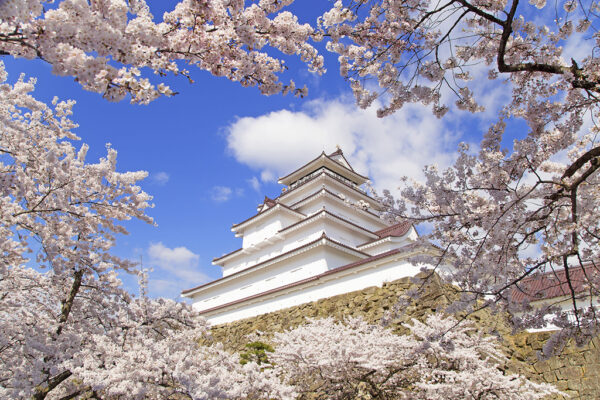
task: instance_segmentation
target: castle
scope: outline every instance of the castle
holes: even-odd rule
[[[410,264],[409,259],[425,252],[436,251],[434,247],[416,244],[417,232],[409,222],[390,224],[380,217],[384,207],[362,189],[368,178],[355,172],[339,148],[334,153],[321,155],[279,180],[285,186],[279,196],[273,199],[266,197],[255,215],[231,227],[236,237],[241,237],[243,247],[214,259],[212,263],[222,267],[223,278],[183,291],[181,295],[192,299],[194,308],[213,324],[220,324],[254,316],[385,283],[417,274],[421,266]]]

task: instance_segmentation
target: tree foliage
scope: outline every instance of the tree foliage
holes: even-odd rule
[[[411,333],[401,336],[395,334],[379,325],[370,325],[360,318],[350,318],[342,323],[330,318],[311,320],[305,325],[274,335],[275,352],[268,357],[274,364],[306,398],[331,399],[352,399],[359,398],[382,399],[429,399],[433,398],[456,399],[540,399],[559,392],[550,384],[535,384],[520,376],[505,374],[498,367],[507,360],[498,349],[496,340],[491,337],[484,337],[468,324],[457,325],[455,319],[434,315],[427,318],[425,323],[414,320],[408,327]]]
[[[265,364],[269,362],[268,353],[272,353],[274,351],[273,347],[266,343],[259,341],[254,341],[245,345],[246,351],[240,353],[240,363],[244,365],[252,361],[253,361],[260,365]]]
[[[70,119],[72,102],[54,101],[52,108],[32,97],[35,80],[25,81],[22,77],[13,85],[6,83],[7,76],[0,64],[0,237],[0,398],[60,399],[81,398],[167,398],[177,395],[181,398],[293,398],[293,388],[281,384],[271,371],[262,371],[254,361],[240,366],[238,358],[216,345],[209,347],[197,345],[197,340],[208,332],[205,322],[185,304],[163,299],[134,298],[120,286],[119,273],[134,273],[135,263],[110,254],[117,234],[127,233],[119,221],[135,218],[151,223],[151,219],[144,212],[152,199],[136,185],[146,172],[116,172],[116,150],[108,148],[106,157],[95,163],[86,162],[87,145],[81,145],[78,151],[72,143],[78,139],[70,130],[76,126]]]
[[[145,75],[147,69],[160,76],[169,74],[190,76],[188,71],[181,67],[184,63],[240,83],[244,86],[258,86],[263,94],[292,92],[298,95],[305,93],[305,88],[296,88],[293,80],[283,85],[277,76],[286,69],[283,60],[266,52],[264,48],[269,47],[285,54],[295,54],[305,61],[313,71],[323,72],[322,58],[307,41],[313,30],[309,25],[298,23],[296,17],[289,12],[279,12],[293,0],[252,2],[247,8],[243,0],[227,1],[206,1],[184,0],[175,5],[173,10],[163,15],[161,22],[156,22],[144,0],[97,0],[93,1],[75,0],[52,1],[48,0],[8,0],[0,3],[0,54],[41,59],[52,65],[54,73],[75,78],[85,89],[100,93],[109,100],[118,101],[130,93],[132,102],[146,103],[161,95],[173,95],[171,89],[162,83],[155,85]]]
[[[562,337],[588,338],[599,330],[595,307],[599,292],[599,188],[600,148],[597,142],[600,86],[598,2],[566,0],[549,7],[544,0],[471,0],[378,0],[338,1],[313,26],[302,24],[286,9],[294,0],[235,0],[181,1],[157,23],[144,0],[7,0],[0,2],[0,54],[46,61],[58,75],[71,76],[83,87],[116,101],[130,95],[133,102],[145,103],[174,92],[163,83],[154,84],[146,74],[191,76],[184,63],[248,86],[256,86],[265,94],[293,92],[302,96],[306,90],[278,80],[285,67],[281,54],[298,56],[313,71],[324,72],[323,60],[312,41],[326,40],[328,50],[339,54],[340,74],[348,80],[360,107],[368,107],[379,97],[383,117],[414,101],[428,105],[439,118],[447,112],[453,97],[457,108],[476,113],[486,105],[473,85],[483,74],[506,87],[510,94],[475,151],[462,144],[456,164],[444,172],[428,166],[425,183],[410,183],[397,201],[385,195],[390,217],[430,222],[431,233],[422,237],[440,245],[440,256],[418,260],[452,268],[441,270],[465,294],[457,310],[498,305],[512,307],[510,291],[523,289],[523,279],[557,269],[565,270],[574,323],[559,309],[554,319]],[[121,288],[117,273],[132,272],[134,264],[110,254],[117,234],[126,233],[119,221],[135,218],[152,223],[145,213],[151,198],[137,186],[144,172],[117,173],[115,151],[108,147],[106,157],[93,164],[86,162],[87,146],[75,149],[70,117],[72,102],[54,102],[52,108],[32,98],[33,82],[22,79],[9,86],[3,67],[0,71],[0,257],[0,394],[7,397],[166,397],[175,393],[194,398],[279,397],[293,396],[293,389],[280,383],[273,369],[260,369],[255,362],[243,365],[220,349],[195,346],[194,341],[206,329],[189,308],[169,302],[132,297]],[[401,369],[417,367],[444,372],[428,360],[409,360],[405,356],[425,343],[443,350],[443,339],[427,339],[427,325],[414,324],[417,340],[388,338],[391,346],[397,346]],[[391,371],[389,360],[376,367],[373,360],[352,361],[347,384],[335,383],[329,393],[343,393]],[[518,321],[518,327],[540,326],[552,308],[544,307]],[[581,295],[570,282],[569,270],[576,266],[585,266],[585,295]],[[418,381],[410,381],[424,393],[430,385],[446,384],[447,373],[438,372],[421,388]],[[412,377],[394,373],[394,378],[373,383],[380,390]],[[366,344],[372,329],[353,322]],[[506,136],[521,128],[517,139],[509,146]],[[565,56],[565,48],[579,49]],[[496,354],[484,346],[483,353]]]
[[[498,117],[484,134],[477,151],[462,143],[455,165],[443,172],[429,165],[425,170],[425,182],[407,183],[397,202],[387,193],[383,196],[391,217],[429,223],[432,229],[423,239],[437,244],[442,248],[441,255],[424,260],[436,266],[452,266],[439,271],[463,291],[462,310],[496,304],[529,311],[529,304],[513,304],[510,293],[525,290],[530,300],[537,294],[521,283],[527,278],[564,268],[571,310],[568,314],[548,303],[516,321],[519,328],[543,326],[550,313],[563,338],[575,337],[584,341],[598,332],[597,306],[600,278],[598,269],[600,229],[598,217],[600,209],[598,129],[600,80],[597,48],[600,36],[596,27],[598,7],[596,2],[557,1],[550,12],[544,0],[525,3],[521,1],[386,1],[337,2],[332,10],[323,17],[322,26],[331,38],[329,49],[340,54],[341,72],[350,82],[360,106],[367,107],[380,94],[367,83],[375,79],[386,103],[379,113],[383,117],[411,102],[429,104],[436,115],[443,116],[453,95],[457,97],[455,105],[461,109],[476,113],[484,108],[473,88],[483,74],[503,85],[510,94],[498,111]],[[571,279],[569,271],[583,267],[586,281],[582,291]],[[564,50],[575,46],[579,50],[568,55],[576,58],[565,59]]]

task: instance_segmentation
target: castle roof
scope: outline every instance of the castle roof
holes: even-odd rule
[[[256,220],[261,219],[271,214],[276,210],[280,210],[285,211],[295,216],[304,219],[305,215],[281,203],[277,202],[274,205],[265,210],[264,210],[237,224],[232,225],[231,231],[238,232],[251,222],[256,222]]]
[[[532,301],[546,300],[556,298],[581,294],[586,291],[590,277],[598,276],[600,266],[589,263],[584,267],[580,266],[567,268],[569,276],[567,280],[567,270],[563,269],[550,271],[540,275],[535,275],[525,278],[512,289],[510,296],[511,300],[515,302],[521,302],[525,300]]]
[[[278,183],[286,185],[290,185],[320,168],[326,168],[351,181],[357,185],[361,185],[368,181],[368,178],[355,172],[345,158],[340,148],[337,151],[328,155],[323,152],[316,158],[286,176],[279,178]]]
[[[377,240],[378,235],[376,232],[372,232],[365,228],[337,215],[330,212],[324,209],[290,225],[279,230],[276,234],[284,234],[323,218],[327,218],[340,224],[345,225],[367,237],[374,238]],[[243,252],[244,248],[240,248],[236,250],[213,259],[213,264],[217,264],[226,260],[239,253]]]
[[[400,237],[405,235],[409,231],[412,226],[412,222],[408,221],[403,221],[375,232],[380,238],[388,237],[389,236],[393,236]]]
[[[314,200],[318,197],[323,196],[327,196],[332,199],[336,201],[340,204],[344,204],[348,207],[352,207],[356,211],[360,213],[368,215],[371,219],[381,220],[381,218],[376,214],[372,212],[367,209],[358,208],[351,204],[344,201],[345,199],[339,194],[337,194],[325,188],[320,188],[320,189],[305,197],[290,205],[290,208],[295,209],[309,202]],[[372,204],[369,201],[369,204],[376,208],[377,204]],[[372,199],[374,203],[376,203],[376,199]]]
[[[350,189],[359,196],[362,197],[372,205],[374,209],[382,209],[382,207],[377,200],[367,194],[363,191],[352,185],[341,180],[337,179],[324,171],[320,174],[317,174],[308,178],[299,185],[293,187],[281,193],[278,197],[273,200],[279,201],[286,197],[291,193],[295,191],[309,183],[320,178],[330,178],[334,182],[338,183]]]

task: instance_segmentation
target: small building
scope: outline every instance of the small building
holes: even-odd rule
[[[510,296],[511,301],[518,304],[527,303],[534,309],[542,309],[546,307],[555,307],[568,316],[569,322],[575,324],[576,320],[574,309],[575,304],[580,312],[584,312],[591,307],[597,312],[599,305],[599,300],[596,294],[596,289],[592,286],[598,278],[600,263],[591,261],[581,265],[571,266],[566,270],[562,268],[539,273],[525,278],[512,289]],[[554,314],[548,314],[546,326],[538,329],[529,329],[529,331],[548,331],[558,329],[550,322]],[[518,317],[523,313],[517,313]]]
[[[408,260],[424,252],[435,251],[433,247],[416,245],[417,232],[409,222],[390,224],[380,217],[384,207],[361,188],[369,179],[355,171],[338,148],[335,153],[321,155],[278,181],[284,187],[281,194],[273,199],[266,197],[254,216],[232,226],[235,237],[242,237],[242,247],[214,259],[212,263],[222,268],[223,278],[183,291],[182,296],[193,299],[193,307],[214,324],[226,323],[373,286],[380,286],[385,282],[416,275],[421,269]]]

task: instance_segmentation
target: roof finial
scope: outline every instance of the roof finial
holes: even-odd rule
[[[335,151],[327,156],[330,157],[332,157],[340,155],[344,154],[343,153],[341,148],[340,145],[336,145],[336,151]]]

